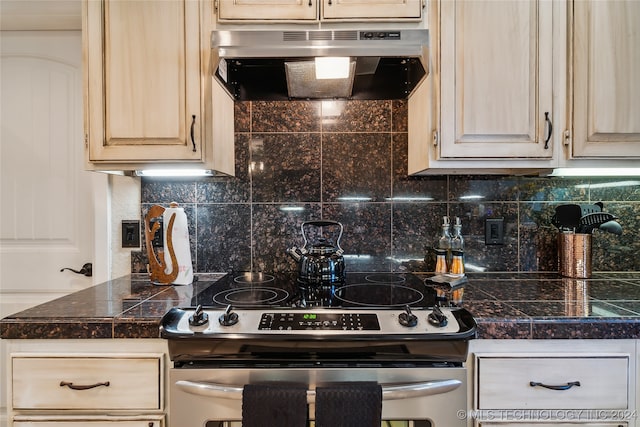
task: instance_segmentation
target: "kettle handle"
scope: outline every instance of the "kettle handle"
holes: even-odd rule
[[[337,225],[341,227],[342,229],[342,224],[336,221],[328,220],[315,220],[311,221],[307,221],[302,224],[303,228],[305,225],[322,226]]]
[[[329,220],[315,220],[303,222],[301,226],[301,230],[304,241],[303,247],[306,248],[308,242],[305,234],[304,227],[308,225],[319,227],[338,225],[340,230],[338,237],[336,241],[336,245],[339,253],[342,254],[343,250],[340,246],[340,240],[342,236],[343,232],[343,226],[340,222]]]

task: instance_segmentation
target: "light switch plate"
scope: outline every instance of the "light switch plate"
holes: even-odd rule
[[[140,220],[122,220],[122,248],[140,248]]]
[[[485,221],[485,245],[500,245],[504,244],[504,218],[487,218]]]

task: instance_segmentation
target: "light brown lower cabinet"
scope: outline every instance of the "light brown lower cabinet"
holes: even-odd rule
[[[478,395],[478,409],[512,411],[516,417],[515,409],[535,411],[550,410],[624,410],[628,408],[629,366],[633,360],[627,355],[615,355],[594,357],[588,356],[544,356],[531,354],[494,357],[488,356],[479,357],[477,361],[479,390]]]
[[[491,422],[485,423],[483,422],[478,424],[479,427],[576,427],[574,426],[583,427],[626,427],[629,425],[626,423],[620,423],[616,422],[612,423],[582,423],[578,424],[572,423],[563,423],[559,422],[549,423],[528,423],[524,424],[520,423],[495,423]]]
[[[14,427],[67,427],[65,426],[76,427],[84,426],[91,427],[164,427],[163,419],[157,418],[147,418],[149,419],[133,420],[122,420],[114,419],[98,421],[100,420],[94,420],[90,421],[78,419],[52,420],[46,420],[40,421],[36,420],[22,421],[14,421]]]
[[[637,413],[637,382],[638,360],[635,340],[479,340],[472,343],[470,361],[472,365],[473,399],[472,419],[474,427],[639,427]]]
[[[13,375],[12,388],[13,409],[30,410],[134,410],[145,411],[161,409],[159,383],[162,360],[161,355],[147,354],[135,355],[115,354],[111,355],[13,354],[11,358]]]
[[[9,354],[8,427],[166,427],[165,387],[164,379],[167,366],[166,342],[162,340],[108,339],[81,340],[9,340]]]

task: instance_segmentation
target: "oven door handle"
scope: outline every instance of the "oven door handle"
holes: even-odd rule
[[[382,400],[397,400],[420,397],[442,394],[452,391],[458,388],[462,385],[462,381],[455,379],[447,379],[443,380],[436,380],[413,383],[386,385],[382,385]],[[180,380],[174,384],[183,391],[194,395],[235,400],[242,400],[243,386],[220,384],[208,382],[204,382]],[[315,403],[316,393],[314,389],[307,390],[307,401],[310,405]]]

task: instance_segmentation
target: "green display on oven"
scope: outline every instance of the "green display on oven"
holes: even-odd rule
[[[309,313],[308,314],[304,314],[303,317],[306,320],[313,320],[317,319],[317,314]]]

